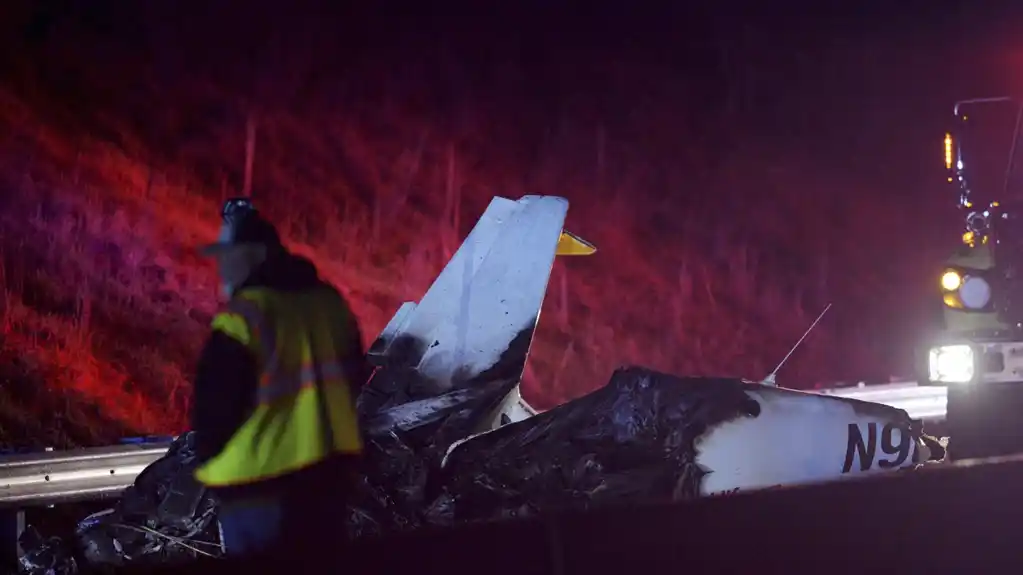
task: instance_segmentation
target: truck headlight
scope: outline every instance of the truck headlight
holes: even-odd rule
[[[968,344],[955,344],[933,347],[929,350],[928,359],[928,380],[935,383],[963,384],[974,382],[979,372],[976,351],[974,347]]]

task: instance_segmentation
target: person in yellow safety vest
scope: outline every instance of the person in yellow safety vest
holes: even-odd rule
[[[244,198],[225,203],[220,241],[202,249],[203,254],[216,258],[223,291],[229,302],[213,319],[211,333],[201,353],[194,382],[192,428],[196,432],[198,465],[194,476],[219,497],[222,538],[227,556],[257,555],[272,549],[335,549],[346,540],[346,499],[354,485],[355,471],[363,447],[354,402],[356,390],[370,377],[371,369],[365,357],[358,323],[344,297],[321,279],[313,263],[286,251],[275,228]]]

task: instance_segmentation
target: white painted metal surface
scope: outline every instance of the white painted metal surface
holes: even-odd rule
[[[495,365],[515,338],[535,327],[546,291],[552,265],[559,248],[559,240],[570,243],[571,238],[563,238],[563,226],[569,203],[564,198],[549,196],[526,196],[517,201],[495,197],[461,246],[420,301],[404,303],[378,338],[387,343],[373,352],[378,361],[388,355],[391,342],[403,337],[419,342],[426,349],[417,366],[418,371],[439,384],[442,390],[452,384],[455,379],[472,377]],[[490,424],[492,428],[509,421],[518,421],[535,413],[522,399],[517,389],[501,405]]]
[[[62,502],[90,500],[119,496],[124,489],[131,485],[142,470],[165,454],[170,442],[161,443],[120,445],[105,447],[0,456],[0,506],[18,507],[30,504],[39,505]]]
[[[429,348],[419,364],[419,372],[436,381],[450,381],[457,371],[464,370],[464,376],[471,377],[493,366],[519,332],[535,326],[545,293],[568,205],[567,199],[555,197],[527,196],[516,202],[502,198],[495,198],[476,226],[417,306],[403,333],[429,342]]]
[[[904,417],[896,410],[877,405],[865,410],[862,405],[842,397],[789,390],[763,385],[758,385],[746,393],[760,404],[759,416],[739,418],[710,429],[697,446],[697,462],[710,472],[702,483],[702,493],[708,495],[771,487],[833,480],[909,467],[929,458],[929,452],[922,442],[911,437]]]
[[[498,413],[507,418],[506,422],[515,422],[524,420],[537,414],[539,412],[531,406],[521,395],[520,389],[516,388],[507,396],[498,409]],[[499,426],[502,422],[496,422],[495,427]]]

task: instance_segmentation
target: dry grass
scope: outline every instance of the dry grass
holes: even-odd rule
[[[541,138],[517,133],[519,119],[492,102],[463,103],[459,117],[426,111],[399,98],[350,98],[336,106],[326,97],[259,109],[254,198],[278,223],[295,249],[313,258],[327,277],[349,294],[371,340],[402,301],[419,298],[493,195],[557,194],[572,200],[568,227],[602,248],[596,257],[556,263],[526,381],[526,396],[540,406],[551,406],[602,384],[619,364],[639,363],[677,373],[764,376],[828,300],[839,304],[782,375],[782,382],[806,383],[888,373],[907,364],[893,361],[892,342],[908,333],[891,327],[891,316],[905,306],[920,268],[904,265],[913,245],[899,246],[877,230],[898,229],[903,214],[887,205],[864,205],[855,184],[822,177],[810,163],[736,145],[710,169],[703,146],[681,149],[670,86],[644,104],[648,113],[612,124],[566,115]],[[213,271],[190,250],[215,235],[219,203],[240,183],[246,127],[237,94],[206,76],[169,90],[151,78],[133,95],[96,103],[87,111],[62,109],[55,93],[0,94],[0,243],[3,247],[3,321],[0,402],[0,441],[99,442],[125,432],[172,432],[184,426],[191,364],[216,304]]]

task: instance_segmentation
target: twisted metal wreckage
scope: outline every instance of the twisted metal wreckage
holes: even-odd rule
[[[357,399],[366,438],[366,466],[347,517],[353,538],[373,537],[422,527],[527,516],[555,508],[581,508],[646,500],[675,500],[907,468],[944,456],[942,450],[903,409],[842,397],[799,392],[732,378],[676,377],[636,367],[618,369],[604,388],[537,415],[520,397],[518,387],[555,255],[592,254],[593,246],[562,230],[568,202],[558,197],[528,196],[516,201],[496,197],[472,232],[419,303],[404,303],[369,351],[379,370]],[[164,456],[145,469],[112,508],[82,520],[72,537],[43,539],[30,527],[23,537],[22,573],[73,573],[87,566],[182,560],[220,553],[215,501],[193,478],[192,433],[178,437]]]

